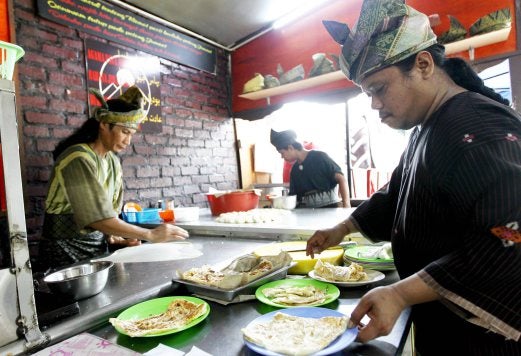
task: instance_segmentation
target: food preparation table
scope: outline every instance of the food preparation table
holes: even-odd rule
[[[226,226],[217,226],[223,232],[216,233],[215,227],[211,235],[199,235],[194,232],[203,225],[207,228],[215,223],[203,217],[193,229],[185,225],[191,232],[190,242],[203,253],[200,257],[172,261],[133,263],[116,263],[109,273],[109,280],[104,290],[98,295],[79,301],[79,314],[68,317],[42,330],[49,340],[48,346],[83,332],[88,332],[141,353],[148,351],[161,343],[188,352],[194,345],[215,356],[248,355],[252,353],[244,345],[240,329],[259,316],[277,309],[255,300],[235,304],[225,305],[209,301],[211,311],[209,317],[199,324],[182,332],[160,337],[132,338],[119,334],[108,322],[108,318],[117,316],[120,312],[133,305],[146,300],[163,296],[189,295],[183,285],[171,282],[175,271],[208,264],[217,264],[251,252],[263,245],[274,242],[269,240],[265,230],[260,232],[261,236],[253,237],[247,234],[243,237],[238,236],[242,230],[235,226],[230,226],[228,230],[234,230],[234,234],[226,234]],[[409,331],[409,311],[405,310],[402,314],[390,335],[376,339],[366,344],[353,343],[342,353],[345,355],[391,355],[400,354]],[[374,286],[390,284],[398,279],[396,271],[388,271],[384,279],[376,283],[355,288],[340,287],[341,293],[339,300],[324,306],[349,315],[361,296]],[[0,348],[0,354],[10,353],[15,355],[28,353],[23,342],[19,341]],[[288,225],[282,235],[291,237],[304,231],[309,235],[314,229],[302,221],[302,225],[298,227]],[[345,210],[334,211],[326,220],[324,216],[317,228],[329,226],[345,218]],[[244,231],[253,233],[260,226],[251,226]],[[305,212],[295,218],[300,221]],[[276,239],[280,239],[279,235],[271,235]]]

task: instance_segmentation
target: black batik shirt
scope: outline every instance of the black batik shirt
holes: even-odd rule
[[[390,183],[375,194],[352,214],[356,224],[365,235],[374,240],[391,240],[396,267],[402,279],[416,273],[446,301],[470,316],[470,321],[511,339],[520,341],[521,331],[521,124],[519,115],[509,108],[473,92],[463,92],[444,103],[421,128],[415,128],[408,146],[392,176]]]

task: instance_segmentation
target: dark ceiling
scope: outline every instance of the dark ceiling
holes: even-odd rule
[[[142,10],[147,13],[188,30],[207,39],[217,45],[228,50],[236,49],[254,36],[267,31],[275,20],[304,6],[308,3],[318,3],[318,0],[166,0],[123,0],[110,0],[110,2],[120,5],[129,4],[133,8]]]

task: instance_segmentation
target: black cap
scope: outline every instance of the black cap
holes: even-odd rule
[[[277,150],[283,149],[287,148],[290,144],[293,144],[296,140],[297,135],[296,134],[293,130],[287,130],[279,132],[277,132],[272,129],[270,135],[270,141],[272,145],[276,147]]]

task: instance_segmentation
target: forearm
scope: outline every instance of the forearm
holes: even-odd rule
[[[90,224],[89,227],[97,230],[102,232],[107,235],[112,235],[119,236],[125,238],[144,240],[151,241],[151,230],[140,227],[135,225],[129,224],[117,218],[110,218],[108,219],[100,220]]]
[[[405,279],[390,285],[393,290],[402,300],[405,306],[409,306],[419,304],[436,300],[440,299],[440,295],[435,292],[435,290],[430,287],[416,274],[415,274]]]
[[[339,194],[342,200],[343,206],[344,207],[351,207],[348,191],[347,183],[343,175],[339,174],[337,174],[337,180],[339,187]]]

